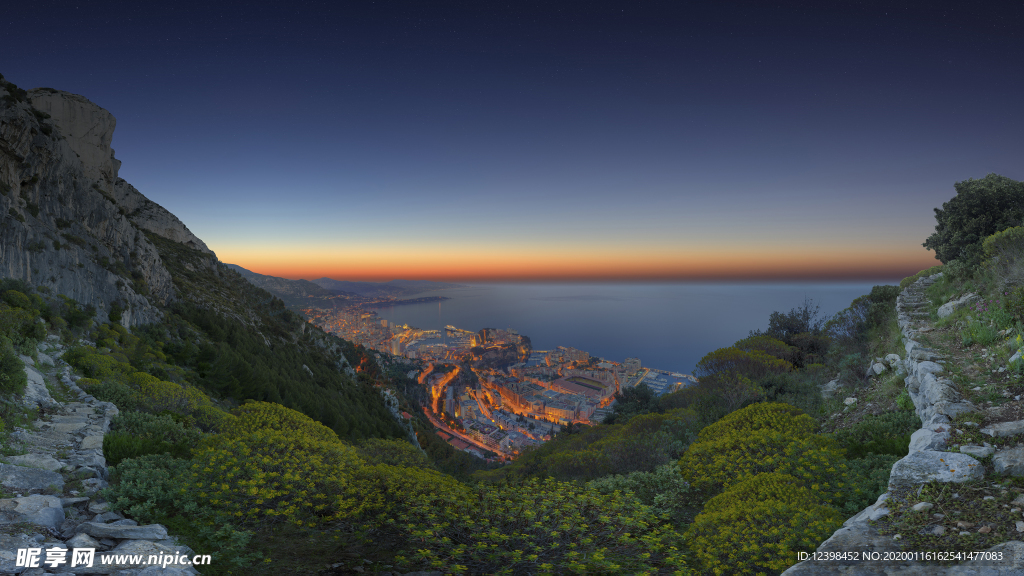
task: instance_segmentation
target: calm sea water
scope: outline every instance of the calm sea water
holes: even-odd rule
[[[621,361],[627,357],[638,357],[644,366],[689,374],[703,355],[747,336],[752,329],[766,329],[772,311],[787,312],[809,298],[820,305],[822,314],[830,315],[847,307],[854,298],[868,293],[873,285],[895,283],[891,280],[858,283],[676,283],[627,284],[541,283],[480,284],[464,288],[427,292],[415,296],[446,296],[451,299],[437,303],[411,304],[378,309],[381,318],[423,329],[443,329],[447,324],[474,331],[484,328],[511,328],[531,338],[534,349],[550,349],[560,345],[576,348],[613,361]]]

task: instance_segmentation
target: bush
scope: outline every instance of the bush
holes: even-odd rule
[[[138,392],[119,382],[113,381],[101,381],[90,378],[82,378],[78,381],[78,385],[85,391],[95,397],[99,400],[113,403],[121,410],[137,410],[140,405],[140,398]]]
[[[149,524],[160,521],[163,516],[172,514],[177,510],[187,508],[186,503],[191,500],[193,493],[189,490],[182,490],[182,480],[188,477],[190,463],[186,460],[151,454],[131,459],[127,459],[110,468],[111,486],[103,491],[102,495],[110,502],[113,509],[122,511],[135,519],[141,524]]]
[[[434,468],[426,454],[406,440],[374,438],[362,441],[356,447],[358,453],[362,459],[371,464],[383,464],[414,468]]]
[[[104,435],[103,442],[103,450],[104,456],[108,463],[115,466],[126,460],[148,455],[169,455],[177,458],[188,459],[190,455],[189,447],[183,444],[177,444],[165,441],[155,437],[142,437],[123,432],[111,432]]]
[[[27,377],[24,364],[16,353],[10,340],[0,335],[0,394],[22,394],[27,386]]]
[[[990,174],[980,180],[970,179],[955,184],[956,196],[943,204],[942,209],[935,209],[936,226],[935,231],[924,243],[924,247],[935,251],[937,258],[944,263],[959,259],[964,265],[973,268],[980,264],[983,254],[983,240],[998,232],[1017,225],[1024,221],[1024,183],[994,174]]]
[[[653,514],[658,517],[666,515],[678,526],[684,522],[687,509],[694,505],[689,485],[683,478],[677,465],[668,464],[658,467],[654,472],[633,472],[627,475],[611,475],[589,482],[588,487],[606,495],[610,495],[617,491],[632,494],[645,505],[652,507]]]
[[[894,455],[875,453],[868,454],[863,457],[847,461],[846,489],[842,494],[833,504],[846,516],[851,516],[859,512],[868,506],[874,504],[879,495],[887,491],[891,469],[895,462],[907,455],[905,450],[901,455]]]
[[[122,411],[110,421],[112,430],[138,437],[153,438],[172,443],[181,443],[189,447],[194,447],[203,433],[199,429],[186,427],[169,415],[157,415],[134,411]]]
[[[363,465],[355,450],[339,441],[327,441],[289,431],[267,429],[240,436],[229,436],[198,450],[194,455],[188,489],[194,491],[200,505],[216,511],[222,521],[232,521],[248,527],[261,528],[284,522],[296,525],[313,527],[338,519],[351,517],[367,505],[363,496],[355,491],[351,479],[354,468]]]
[[[21,308],[27,310],[33,310],[31,299],[27,295],[20,291],[14,290],[8,290],[3,293],[3,301],[14,308]]]
[[[843,523],[844,519],[835,509],[825,505],[815,491],[807,488],[797,479],[784,474],[759,474],[741,482],[729,490],[710,500],[686,533],[691,549],[706,571],[717,574],[779,573],[794,563],[797,552],[813,550]]]
[[[805,485],[830,497],[837,495],[844,486],[842,476],[845,470],[845,460],[833,440],[811,432],[817,427],[814,420],[790,406],[782,404],[755,404],[731,414],[701,431],[696,442],[690,447],[679,462],[684,478],[697,489],[709,495],[716,494],[753,475],[768,472],[779,472],[794,476]]]
[[[896,411],[873,415],[867,415],[859,422],[848,428],[837,431],[833,435],[841,447],[848,447],[893,438],[901,439],[913,433],[921,427],[921,422],[914,411]],[[906,455],[905,449],[901,455]]]
[[[290,433],[314,440],[326,442],[340,442],[337,433],[302,413],[274,403],[264,402],[250,402],[238,407],[232,412],[238,418],[232,421],[226,433],[233,436],[239,436],[255,432],[270,431],[281,431]]]
[[[414,496],[404,497],[405,491],[395,492],[404,504],[381,519],[381,529],[401,535],[416,552],[412,555],[398,554],[393,558],[399,570],[439,570],[445,573],[506,574],[629,574],[650,573],[657,568],[682,568],[681,539],[675,531],[652,517],[650,508],[622,493],[605,495],[581,485],[549,479],[544,481],[531,479],[517,485],[482,485],[473,492],[438,475],[436,480],[425,478],[417,483],[421,486],[434,486],[432,490],[417,489]],[[375,467],[382,476],[378,483],[382,485],[402,485],[405,468]]]
[[[210,405],[204,405],[197,408],[192,415],[195,420],[197,426],[204,432],[224,432],[230,428],[233,422],[237,417],[214,406]]]

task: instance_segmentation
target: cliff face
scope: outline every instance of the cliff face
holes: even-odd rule
[[[121,322],[126,326],[157,321],[162,315],[157,307],[177,298],[171,276],[146,233],[158,235],[207,253],[213,253],[174,216],[117,176],[120,163],[109,146],[116,122],[113,115],[81,96],[50,89],[23,91],[0,79],[0,276],[18,278],[97,308],[97,315],[103,319],[115,304],[124,309]]]

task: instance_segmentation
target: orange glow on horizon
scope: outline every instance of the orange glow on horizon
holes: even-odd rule
[[[748,281],[757,280],[849,280],[905,277],[939,263],[931,253],[919,248],[901,251],[879,248],[872,250],[830,247],[806,248],[768,246],[759,248],[742,247],[714,248],[690,252],[677,249],[580,251],[554,248],[539,252],[502,248],[491,250],[464,248],[433,251],[421,249],[415,251],[377,250],[273,249],[262,251],[251,249],[217,251],[221,261],[237,264],[256,273],[293,279],[314,279],[323,277],[356,281],[385,281],[397,279],[416,279],[446,281],[665,281],[710,280]]]

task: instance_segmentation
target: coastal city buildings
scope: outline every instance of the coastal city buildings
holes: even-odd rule
[[[357,305],[339,310],[308,309],[304,311],[310,320],[329,332],[379,352],[416,360],[420,369],[410,372],[434,400],[425,410],[436,426],[447,427],[447,431],[438,430],[439,437],[458,449],[480,455],[491,452],[510,458],[547,440],[569,423],[598,424],[611,412],[615,393],[644,383],[660,396],[696,382],[693,376],[643,367],[639,358],[627,358],[621,363],[593,357],[586,351],[560,346],[550,350],[531,350],[528,339],[511,329],[485,329],[475,332],[448,325],[444,330],[425,330],[389,322]]]

